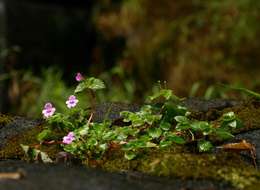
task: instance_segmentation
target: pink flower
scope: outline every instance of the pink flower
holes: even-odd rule
[[[63,143],[66,144],[71,144],[75,139],[75,134],[73,132],[69,132],[68,135],[63,137]]]
[[[76,106],[78,102],[78,98],[77,100],[76,97],[74,95],[70,95],[72,96],[69,96],[68,100],[66,102],[68,108],[72,108]]]
[[[79,82],[83,80],[84,80],[84,78],[81,73],[78,72],[76,75],[75,79],[77,79],[75,80]]]
[[[52,106],[52,104],[48,102],[49,103],[46,103],[43,110],[42,111],[43,116],[46,118],[48,118],[52,116],[56,110],[56,108]]]

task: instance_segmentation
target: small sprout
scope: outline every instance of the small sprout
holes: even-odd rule
[[[46,154],[46,153],[34,148],[32,148],[26,145],[20,144],[22,145],[20,145],[25,153],[26,157],[31,161],[42,161],[44,163],[53,163],[52,159]]]
[[[131,160],[135,158],[137,156],[136,153],[135,153],[131,151],[127,151],[129,152],[125,152],[124,156],[127,160]]]
[[[208,152],[212,150],[213,146],[211,142],[204,140],[200,141],[198,143],[199,152]]]
[[[224,128],[228,128],[230,127],[234,129],[242,127],[242,123],[241,122],[237,117],[234,112],[229,112],[224,114],[223,114],[222,118],[221,127]]]
[[[173,94],[172,90],[166,89],[162,89],[160,90],[153,95],[148,97],[148,102],[160,101],[162,99],[164,101],[166,100],[167,101],[171,99],[178,100],[180,99],[177,96],[173,95]]]
[[[45,118],[49,118],[50,117],[55,113],[56,109],[52,104],[48,102],[49,103],[46,103],[43,110],[42,109],[42,113]]]
[[[99,79],[93,78],[95,77],[90,77],[90,78],[83,80],[79,83],[75,90],[75,93],[77,93],[81,92],[86,89],[97,90],[106,88],[105,87],[105,85],[103,81]]]

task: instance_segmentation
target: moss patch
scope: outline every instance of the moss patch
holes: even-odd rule
[[[8,124],[13,121],[12,117],[10,116],[5,115],[1,114],[0,115],[0,128]]]
[[[158,150],[150,151],[144,156],[132,161],[127,161],[123,156],[119,157],[118,153],[115,157],[111,157],[100,167],[106,170],[114,172],[117,171],[136,171],[144,173],[151,175],[160,176],[170,176],[179,178],[184,179],[206,179],[218,181],[225,181],[229,183],[235,187],[241,189],[249,189],[259,181],[260,174],[253,166],[246,163],[242,160],[238,154],[231,153],[205,154],[201,154],[191,153],[187,151],[180,151],[180,149],[169,149],[164,151]]]
[[[21,147],[20,148],[20,144],[24,144],[31,145],[38,143],[37,139],[36,138],[37,134],[41,131],[42,128],[41,125],[30,130],[28,130],[23,133],[9,139],[8,140],[5,147],[0,151],[0,158],[3,159],[18,159],[23,157],[24,155],[24,153]]]
[[[0,159],[24,159],[24,152],[21,147],[20,144],[24,144],[26,145],[33,146],[39,144],[39,142],[37,139],[37,135],[43,130],[43,126],[36,126],[35,128],[28,130],[23,133],[9,139],[4,148],[0,150]],[[40,149],[42,149],[40,150],[48,153],[48,154],[51,158],[55,158],[56,153],[59,151],[59,147],[56,145],[52,145],[48,146],[44,145],[41,145]]]
[[[243,128],[237,129],[236,129],[235,133],[237,133],[249,131],[255,129],[260,129],[260,103],[259,101],[249,100],[249,101],[244,104],[244,105],[231,108],[224,109],[222,112],[222,114],[230,111],[233,111],[242,122],[244,126]]]

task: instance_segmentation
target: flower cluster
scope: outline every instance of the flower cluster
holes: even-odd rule
[[[66,144],[71,144],[75,139],[75,134],[73,132],[69,132],[68,135],[63,137],[63,143]]]
[[[47,119],[48,118],[54,115],[56,108],[49,102],[44,105],[44,109],[42,111],[43,117]],[[76,106],[79,101],[76,97],[75,95],[70,95],[66,102],[67,107],[70,109]],[[73,132],[71,132],[67,134],[69,135],[63,137],[63,143],[65,144],[69,144],[73,141],[75,140],[75,136]],[[82,73],[77,73],[76,78],[75,76],[76,81],[80,82],[80,81],[84,80],[84,77],[80,74]]]

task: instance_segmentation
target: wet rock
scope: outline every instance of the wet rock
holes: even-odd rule
[[[94,110],[93,120],[96,122],[101,122],[105,119],[108,119],[113,121],[119,120],[121,119],[120,112],[125,111],[127,111],[136,112],[140,110],[140,106],[133,104],[122,103],[114,102],[105,102],[107,103],[102,103],[97,105],[95,111]]]
[[[250,143],[251,143],[255,146],[256,154],[256,163],[258,168],[260,168],[260,129],[256,129],[256,130],[249,131],[241,133],[236,135],[235,138],[230,141],[230,143],[235,142],[239,142],[241,140],[245,140]],[[252,164],[252,157],[248,151],[243,151],[245,152],[241,152],[241,154],[245,159],[248,163]]]
[[[235,100],[221,99],[206,100],[199,98],[187,98],[181,102],[181,104],[189,109],[190,111],[200,113],[205,115],[205,113],[211,110],[222,110],[226,108],[234,107],[235,106],[242,105],[242,101]],[[119,120],[122,119],[120,115],[121,110],[122,111],[127,111],[136,112],[140,110],[140,105],[123,103],[115,102],[105,102],[107,103],[102,103],[97,105],[94,113],[93,121],[100,122],[105,119],[109,119],[113,121]]]
[[[244,104],[243,103],[243,101],[236,100],[222,99],[215,99],[207,100],[199,98],[188,98],[182,101],[183,105],[193,112],[207,112],[211,110],[223,110],[223,109],[236,106]]]

